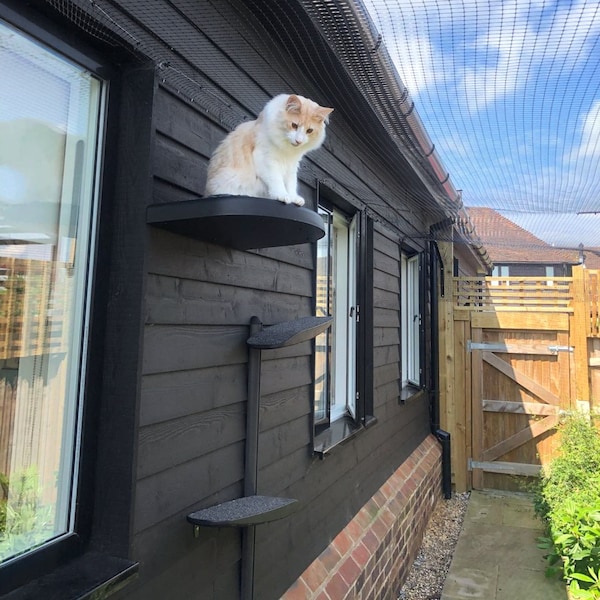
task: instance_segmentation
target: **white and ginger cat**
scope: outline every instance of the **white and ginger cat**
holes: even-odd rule
[[[306,153],[321,146],[325,137],[325,127],[333,109],[322,107],[313,101],[298,95],[281,94],[269,101],[255,120],[242,123],[229,133],[214,152],[209,163],[205,193],[208,196],[225,194],[264,197],[304,206],[304,199],[297,193],[297,173],[300,161]]]

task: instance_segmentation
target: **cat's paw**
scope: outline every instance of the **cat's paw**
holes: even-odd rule
[[[298,206],[304,206],[305,202],[305,201],[301,196],[297,195],[293,198],[292,202]]]

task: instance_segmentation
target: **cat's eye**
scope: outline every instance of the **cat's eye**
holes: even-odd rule
[[[298,123],[293,122],[292,124],[292,128],[295,130],[299,129],[298,128]]]
[[[313,128],[308,128],[306,131],[307,134],[311,134],[313,132]]]

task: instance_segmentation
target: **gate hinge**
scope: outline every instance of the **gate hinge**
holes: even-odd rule
[[[508,350],[507,345],[503,343],[483,342],[473,342],[469,339],[467,342],[467,352],[471,352],[474,350],[483,350],[491,352],[507,352]]]
[[[574,347],[568,346],[563,346],[555,345],[553,346],[548,346],[548,350],[555,353],[562,352],[568,352],[573,353],[574,351]]]

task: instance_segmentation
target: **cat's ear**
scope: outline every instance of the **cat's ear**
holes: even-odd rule
[[[293,94],[288,97],[285,108],[286,111],[291,113],[300,114],[302,105],[300,98]]]
[[[334,109],[332,108],[323,107],[319,107],[317,110],[316,115],[318,119],[327,124],[329,121],[329,116]]]

